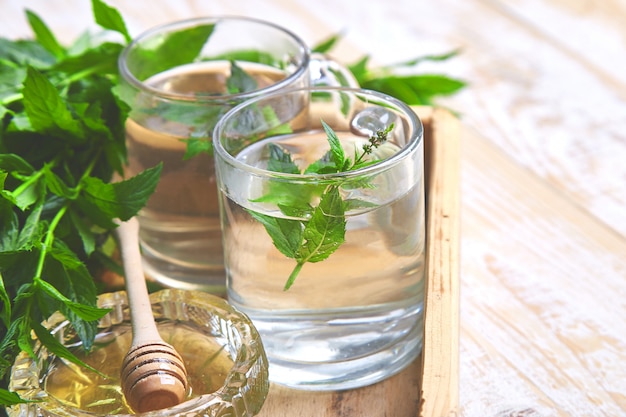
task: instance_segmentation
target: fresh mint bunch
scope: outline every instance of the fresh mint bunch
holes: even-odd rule
[[[418,65],[425,62],[444,62],[458,55],[458,49],[442,54],[421,56],[407,61],[376,67],[370,66],[370,57],[366,55],[353,64],[348,65],[348,68],[362,88],[378,91],[388,94],[410,105],[434,105],[438,98],[456,94],[467,85],[465,81],[442,74],[430,73],[422,73],[417,71]],[[313,51],[321,53],[329,53],[341,39],[341,35],[333,35],[313,47]]]
[[[8,371],[19,350],[35,356],[32,345],[32,332],[53,354],[75,363],[84,365],[40,323],[54,312],[60,310],[71,323],[87,349],[92,346],[98,321],[107,311],[97,307],[96,271],[115,264],[110,258],[111,231],[116,227],[115,219],[128,220],[140,210],[154,190],[159,179],[160,164],[133,177],[113,183],[114,174],[122,176],[126,157],[124,126],[129,108],[114,92],[118,82],[117,65],[118,55],[131,38],[119,13],[99,0],[91,0],[95,21],[104,29],[121,34],[121,42],[99,41],[86,33],[69,47],[62,46],[40,17],[30,10],[25,12],[34,34],[35,40],[18,40],[0,39],[0,337],[0,378],[5,388]],[[22,402],[17,395],[0,388],[0,405]]]
[[[286,216],[306,218],[306,220],[283,219],[248,210],[252,217],[262,223],[277,249],[284,255],[295,260],[296,264],[285,284],[284,291],[292,286],[304,265],[325,260],[345,242],[346,221],[345,212],[351,208],[367,206],[367,202],[356,200],[343,200],[339,189],[349,184],[354,185],[349,180],[337,179],[308,184],[292,184],[280,182],[272,182],[267,194],[253,201],[274,203]],[[307,167],[303,173],[319,175],[353,171],[378,162],[378,160],[367,158],[374,150],[385,142],[394,125],[392,124],[385,129],[377,131],[362,148],[360,153],[356,149],[354,159],[347,156],[337,135],[329,125],[321,121],[331,149],[322,158]],[[268,170],[281,173],[300,174],[300,169],[293,161],[288,151],[279,145],[270,144],[270,158],[268,162]],[[314,196],[319,196],[319,204],[313,207],[310,203]],[[369,185],[361,181],[359,185],[363,187]]]

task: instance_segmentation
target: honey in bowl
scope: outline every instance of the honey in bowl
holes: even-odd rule
[[[120,386],[120,365],[130,346],[132,335],[130,326],[120,326],[115,332],[99,334],[93,349],[86,355],[83,349],[73,352],[82,361],[99,370],[104,376],[59,358],[55,358],[45,378],[45,391],[63,404],[97,414],[130,414],[134,411],[128,407]],[[162,338],[180,353],[188,370],[189,389],[187,395],[187,400],[200,395],[217,391],[224,383],[227,375],[234,363],[223,343],[218,341],[213,336],[201,333],[187,325],[181,325],[172,321],[158,323]]]
[[[182,357],[188,372],[189,388],[185,402],[173,407],[152,412],[152,416],[159,417],[184,415],[189,417],[227,415],[235,417],[251,417],[259,412],[269,389],[267,361],[258,333],[248,318],[220,298],[206,293],[176,290],[164,290],[150,295],[155,319],[162,338],[176,349]],[[59,314],[53,315],[45,324],[65,346],[87,364],[98,370],[100,374],[55,356],[37,342],[35,346],[37,361],[32,360],[24,351],[18,356],[12,369],[9,388],[25,399],[39,402],[16,405],[6,410],[10,417],[35,415],[50,416],[83,416],[126,415],[135,413],[127,405],[120,386],[120,369],[123,359],[131,344],[132,334],[127,300],[124,291],[100,295],[99,306],[113,309],[100,322],[94,345],[89,352],[84,352],[80,340],[65,318]]]

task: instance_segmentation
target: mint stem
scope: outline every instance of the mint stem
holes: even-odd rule
[[[50,224],[44,238],[44,242],[42,244],[41,250],[34,278],[34,282],[36,283],[41,279],[46,256],[51,248],[55,238],[55,231],[61,220],[69,208],[70,202],[66,202],[55,215]],[[91,162],[83,174],[79,183],[76,188],[79,192],[82,187],[82,181],[90,175],[93,170],[98,157],[101,151],[100,150],[96,153],[96,157]]]
[[[298,263],[294,268],[289,277],[284,287],[284,291],[287,291],[293,284],[304,264],[305,263]]]

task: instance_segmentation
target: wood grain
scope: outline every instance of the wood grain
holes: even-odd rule
[[[585,210],[557,193],[529,170],[522,168],[474,132],[468,131],[463,138],[462,191],[463,201],[462,294],[461,313],[463,318],[460,354],[464,362],[461,372],[461,399],[463,416],[515,416],[522,412],[535,416],[617,416],[626,414],[626,373],[622,365],[626,359],[626,326],[615,314],[625,307],[626,242]]]
[[[428,275],[425,305],[422,383],[420,387],[420,417],[433,417],[456,416],[458,411],[459,357],[459,276],[460,253],[460,123],[452,114],[442,109],[435,109],[427,119],[422,115],[422,120],[427,120],[428,129],[425,136],[427,207],[427,267]]]
[[[380,383],[354,390],[334,392],[317,392],[299,391],[272,384],[269,395],[258,417],[307,416],[370,416],[393,417],[412,417],[417,416],[419,404],[418,397],[419,383],[421,371],[421,361],[419,357],[413,364],[400,373]]]
[[[463,76],[471,82],[471,88],[454,99],[452,105],[464,115],[464,124],[474,129],[518,163],[530,170],[608,226],[626,238],[626,223],[623,219],[626,203],[626,164],[621,163],[626,156],[626,140],[623,115],[626,110],[626,75],[618,69],[624,67],[626,44],[622,14],[609,15],[611,9],[620,10],[620,1],[605,2],[600,6],[587,2],[542,1],[526,0],[511,2],[492,0],[473,0],[460,5],[450,0],[444,0],[440,5],[458,26],[455,32],[465,34],[458,42],[464,53]],[[587,10],[577,12],[576,4]]]

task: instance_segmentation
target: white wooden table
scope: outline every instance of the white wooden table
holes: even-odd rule
[[[248,0],[226,1],[162,0],[108,1],[122,12],[133,35],[157,24],[192,16],[234,14],[267,19],[290,29],[312,44],[343,30],[344,40],[334,51],[335,58],[349,64],[367,53],[378,65],[461,48],[461,55],[446,63],[424,65],[423,71],[443,72],[467,80],[471,85],[460,94],[441,102],[462,114],[462,225],[460,371],[459,415],[470,417],[626,416],[626,205],[626,3],[622,0],[589,1],[581,0],[441,0],[433,3],[410,0]],[[67,43],[88,27],[93,27],[88,0],[0,0],[0,36],[30,37],[23,11],[24,6],[36,11]],[[338,395],[334,416],[354,416]],[[374,415],[393,415],[381,408]],[[385,402],[384,395],[374,401]]]

